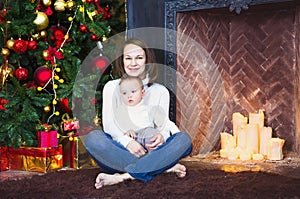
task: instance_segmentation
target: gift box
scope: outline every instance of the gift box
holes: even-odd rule
[[[62,121],[63,121],[62,123],[63,127],[63,131],[69,131],[78,130],[80,128],[79,121],[75,118],[70,118],[68,114],[66,112],[62,117]]]
[[[63,126],[64,124],[64,131],[69,131],[76,130],[80,128],[79,123],[79,121],[75,120],[74,121],[64,122]]]
[[[58,134],[56,130],[52,130],[50,131],[38,131],[37,133],[38,143],[38,147],[41,148],[58,147]]]
[[[63,150],[63,166],[79,169],[88,168],[93,168],[98,167],[98,166],[88,153],[85,148],[82,140],[84,139],[83,136],[79,136],[75,134],[71,136],[63,136],[60,138],[60,142],[62,146]]]
[[[0,171],[8,170],[9,169],[8,154],[7,156],[8,151],[8,147],[4,146],[5,147],[0,147]]]
[[[40,172],[46,173],[46,172],[62,168],[63,164],[62,153],[62,146],[58,146],[58,147],[49,148],[29,147],[21,147],[17,149],[10,147],[9,146],[8,153],[9,165],[10,169],[16,170],[20,170]]]

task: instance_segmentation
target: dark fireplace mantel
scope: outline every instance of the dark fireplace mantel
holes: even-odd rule
[[[300,2],[295,0],[198,0],[165,0],[165,65],[169,66],[165,72],[166,86],[177,93],[171,94],[170,117],[175,119],[180,128],[192,134],[194,149],[194,153],[206,153],[218,148],[220,131],[230,131],[231,126],[231,116],[233,112],[240,112],[247,116],[248,112],[254,112],[261,108],[265,110],[266,118],[266,124],[274,129],[273,135],[286,139],[286,150],[300,152],[300,105],[299,70]],[[192,67],[184,68],[197,63],[197,59],[203,55],[184,43],[185,38],[181,35],[180,30],[201,44],[211,58],[207,67],[201,68],[200,72],[193,71]],[[186,88],[180,88],[190,84],[198,101],[195,102],[187,96]],[[182,74],[186,81],[178,78],[178,73]],[[199,35],[194,35],[199,31],[192,28],[200,29]],[[187,21],[194,24],[183,25]],[[244,39],[245,43],[235,42]],[[219,24],[219,26],[210,26],[213,24]],[[286,33],[284,28],[290,28]],[[258,48],[264,51],[258,53]],[[263,28],[268,29],[263,33]],[[267,57],[272,55],[278,57]],[[210,39],[215,39],[211,43]]]

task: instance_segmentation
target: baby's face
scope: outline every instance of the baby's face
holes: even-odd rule
[[[141,86],[137,80],[124,80],[120,86],[121,97],[124,103],[129,106],[134,106],[141,102],[144,92],[144,91]]]

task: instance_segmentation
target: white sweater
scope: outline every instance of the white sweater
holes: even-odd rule
[[[126,135],[124,135],[125,131],[120,126],[116,120],[117,117],[114,116],[118,114],[118,110],[122,104],[120,98],[120,92],[119,85],[120,79],[115,79],[117,80],[112,80],[106,83],[103,90],[103,100],[102,115],[102,119],[104,131],[112,136],[112,138],[120,143],[125,147],[127,146],[129,142],[133,140],[133,139]],[[159,106],[168,116],[169,110],[169,106],[170,96],[168,90],[163,86],[159,84],[155,83],[149,87],[145,85],[145,89],[144,104],[147,106]],[[175,133],[179,131],[179,130],[174,123],[175,126],[170,127],[170,125],[165,125],[164,129],[162,129],[160,133],[163,135],[165,140],[170,136],[170,132]]]

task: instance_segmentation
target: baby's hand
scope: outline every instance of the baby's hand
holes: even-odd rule
[[[136,133],[132,130],[129,130],[123,134],[126,135],[134,139],[136,139]]]

